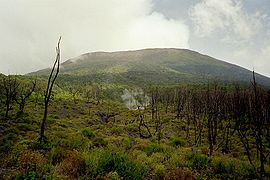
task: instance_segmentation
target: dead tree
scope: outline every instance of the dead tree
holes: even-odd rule
[[[104,123],[108,123],[111,117],[112,118],[113,118],[119,114],[120,113],[116,113],[112,112],[114,113],[104,112],[98,112],[94,114],[98,116],[99,116],[100,120]]]
[[[165,89],[163,93],[162,100],[164,102],[162,102],[165,107],[165,112],[167,115],[168,111],[170,105],[171,95],[170,90],[172,89]]]
[[[53,86],[57,77],[59,73],[60,67],[60,45],[61,37],[60,37],[57,44],[56,51],[56,58],[54,63],[50,74],[48,80],[47,86],[44,97],[44,112],[42,121],[40,134],[39,141],[42,142],[47,142],[47,138],[46,138],[44,133],[45,133],[46,122],[47,118],[48,111],[48,107],[52,92]]]
[[[236,125],[240,140],[245,148],[248,159],[250,163],[256,172],[258,179],[265,179],[265,164],[269,155],[269,149],[267,149],[267,128],[268,130],[267,121],[267,112],[266,108],[267,100],[267,95],[262,88],[260,89],[256,81],[255,74],[253,71],[253,79],[251,82],[252,88],[250,92],[246,93],[242,93],[242,96],[239,92],[235,101],[237,101],[238,109],[236,105]],[[260,163],[258,171],[253,161],[253,152],[256,152],[257,157]],[[254,148],[253,143],[255,146]]]
[[[140,107],[138,107],[139,116],[138,114],[139,122],[139,133],[141,138],[148,138],[152,137],[151,131],[150,131],[149,127],[145,124],[144,120],[144,116],[141,112]],[[146,129],[148,133],[148,135],[145,135],[142,131],[142,127],[146,128]]]
[[[265,104],[266,110],[266,114],[265,116],[267,129],[266,127],[267,134],[266,132],[267,135],[266,137],[267,139],[268,147],[270,147],[270,91],[269,89],[267,93],[266,106]]]
[[[24,112],[24,108],[26,103],[26,101],[31,95],[34,91],[36,86],[36,80],[32,82],[32,87],[30,88],[26,85],[24,86],[22,85],[18,93],[18,95],[15,99],[16,102],[19,106],[19,110],[20,112]]]
[[[247,114],[250,114],[250,96],[251,95],[246,92],[241,92],[240,89],[239,85],[235,85],[235,88],[233,96],[233,109],[232,107],[233,113],[233,118],[235,122],[234,132],[236,130],[238,134],[240,140],[246,152],[249,162],[252,166],[255,171],[256,169],[256,168],[252,160],[251,144],[249,137],[252,136],[250,130],[250,124],[251,124],[249,115]]]
[[[256,142],[257,149],[257,153],[259,157],[260,163],[260,171],[259,171],[261,180],[262,179],[264,179],[265,171],[265,166],[266,160],[264,142],[264,133],[265,121],[263,115],[262,105],[264,100],[263,101],[262,95],[259,91],[255,76],[255,72],[253,70],[253,80],[251,84],[252,84],[253,94],[253,99],[252,118],[253,116],[252,121],[254,122],[255,126],[254,131]]]
[[[201,104],[200,105],[199,97],[197,92],[193,92],[192,91],[190,100],[191,102],[191,113],[192,115],[191,120],[193,124],[194,128],[194,145],[197,145],[198,141],[201,139],[200,133],[201,135],[200,126],[200,118],[197,118]]]
[[[179,121],[180,117],[182,118],[182,115],[181,114],[184,108],[185,103],[186,99],[186,90],[181,88],[182,89],[178,88],[180,89],[176,90],[175,97],[174,96],[175,104],[175,110],[177,114],[176,113],[176,117]]]
[[[11,106],[14,101],[15,101],[18,91],[19,86],[20,84],[17,79],[16,77],[11,77],[10,75],[8,76],[3,78],[0,86],[2,86],[1,88],[3,92],[4,100],[6,109],[5,112],[5,116],[7,119],[9,115],[9,111],[13,108]]]

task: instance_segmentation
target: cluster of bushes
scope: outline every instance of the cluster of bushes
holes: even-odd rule
[[[106,140],[98,136],[96,132],[89,128],[85,128],[71,138],[66,136],[66,141],[51,142],[46,144],[35,141],[21,141],[16,148],[10,153],[10,157],[6,159],[6,166],[16,167],[14,174],[10,173],[10,177],[20,179],[43,179],[41,178],[54,179],[68,178],[75,179],[133,179],[137,180],[146,178],[155,179],[195,179],[199,178],[216,179],[257,179],[256,172],[248,162],[227,158],[218,158],[214,156],[211,158],[207,155],[202,154],[199,150],[184,147],[185,141],[178,138],[174,139],[170,142],[160,144],[146,140],[133,139],[125,138],[121,140],[122,144],[117,144],[114,146],[127,146],[132,142],[136,142],[134,146],[130,149],[122,149],[119,151],[113,146],[109,139]],[[90,146],[74,146],[82,142],[90,144]]]
[[[18,158],[16,162],[17,170],[13,177],[11,174],[11,178],[20,179],[41,179],[45,178],[50,179],[50,178],[54,179],[69,178],[73,179],[82,178],[90,179],[101,178],[109,177],[113,179],[131,179],[138,180],[142,179],[147,171],[147,167],[141,164],[130,159],[128,155],[123,153],[119,153],[113,152],[107,149],[101,148],[97,148],[91,151],[85,152],[81,152],[74,150],[64,150],[62,147],[50,149],[52,150],[47,153],[43,152],[39,150],[27,150],[23,152]]]
[[[74,126],[71,121],[67,123],[62,119],[57,115],[50,115],[48,119],[48,143],[40,143],[34,139],[37,135],[38,124],[33,122],[38,120],[32,120],[32,115],[25,113],[18,113],[16,125],[6,129],[5,136],[0,138],[0,148],[1,152],[5,152],[7,155],[0,166],[0,168],[12,167],[14,172],[8,172],[9,178],[27,179],[116,179],[179,179],[256,179],[258,176],[252,166],[246,161],[241,161],[234,158],[230,159],[226,155],[218,159],[215,153],[210,159],[208,149],[209,148],[201,149],[203,147],[190,147],[187,139],[179,137],[175,134],[171,138],[165,137],[158,143],[155,137],[144,139],[138,137],[138,123],[134,122],[127,124],[116,124],[120,122],[111,122],[107,124],[99,124],[95,127],[95,120],[91,121],[91,128],[82,128],[81,122],[90,122],[89,117],[83,116],[75,120],[79,127]],[[28,133],[31,132],[31,137],[25,137],[23,133]]]

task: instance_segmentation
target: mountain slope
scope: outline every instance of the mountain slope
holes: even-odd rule
[[[61,64],[61,77],[74,82],[77,79],[84,81],[129,84],[140,84],[142,85],[146,83],[163,84],[169,85],[181,83],[204,83],[210,81],[216,81],[224,83],[231,83],[235,81],[245,82],[248,83],[252,77],[252,72],[239,66],[224,62],[196,52],[184,49],[145,49],[143,50],[115,52],[97,52],[84,54],[76,58],[71,59]],[[261,84],[268,86],[270,85],[270,79],[264,76],[257,74],[257,81]],[[50,69],[46,69],[30,74],[47,75]]]

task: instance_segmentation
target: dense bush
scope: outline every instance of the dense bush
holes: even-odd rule
[[[163,152],[164,150],[164,149],[161,145],[154,143],[152,143],[150,144],[144,148],[144,150],[147,154],[149,156],[153,153],[159,152]]]
[[[108,144],[108,142],[103,139],[104,138],[98,137],[93,140],[93,145],[97,147],[106,147]]]
[[[186,143],[185,140],[184,140],[181,138],[174,138],[172,141],[172,145],[175,147],[180,147],[185,146]]]
[[[74,150],[68,153],[66,158],[56,166],[56,172],[62,175],[68,176],[70,178],[76,178],[81,174],[82,174],[84,168],[84,163],[83,159],[78,151]]]
[[[85,154],[85,158],[86,170],[87,174],[94,178],[98,175],[107,174],[105,173],[113,172],[117,172],[118,175],[124,179],[137,180],[142,179],[142,178],[146,171],[146,168],[142,165],[135,162],[129,159],[129,158],[126,154],[122,153],[114,153],[107,150],[101,149],[96,149],[95,151]]]
[[[19,172],[17,175],[19,178],[26,179],[30,178],[35,179],[39,179],[39,178],[44,176],[49,170],[50,172],[50,165],[47,164],[47,160],[44,156],[41,151],[33,150],[25,150],[18,159],[17,164]]]
[[[179,168],[177,169],[173,169],[167,172],[167,173],[164,178],[164,180],[193,180],[197,179],[195,177],[189,169],[185,168]]]
[[[165,175],[166,169],[164,165],[162,164],[157,164],[154,166],[154,170],[153,171],[157,179],[163,179],[164,175]]]
[[[234,164],[230,163],[226,164],[224,162],[220,161],[218,161],[215,166],[216,175],[217,174],[233,174],[234,172],[235,167]]]
[[[67,155],[67,150],[61,147],[54,147],[54,149],[53,147],[49,153],[48,158],[49,156],[50,163],[52,163],[52,165],[57,165],[55,164],[59,163],[64,160],[64,159]]]
[[[188,153],[186,157],[188,161],[191,168],[201,170],[207,168],[209,166],[211,159],[207,156],[193,152],[189,153]]]
[[[257,177],[256,171],[250,164],[243,162],[241,162],[239,166],[239,172],[238,172],[242,177],[250,179],[256,179]]]
[[[82,132],[83,136],[87,137],[87,138],[91,139],[95,137],[96,137],[96,133],[91,129],[89,128],[85,128]]]

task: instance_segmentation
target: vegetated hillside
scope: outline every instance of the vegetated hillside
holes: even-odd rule
[[[45,131],[46,141],[40,141],[40,130],[44,109],[44,91],[46,87],[46,81],[42,78],[32,78],[28,76],[4,76],[0,81],[0,179],[91,179],[118,180],[125,179],[134,180],[209,179],[213,180],[228,179],[270,179],[270,159],[268,155],[270,151],[270,125],[269,121],[270,107],[270,91],[257,87],[254,81],[252,88],[243,88],[236,85],[232,91],[218,85],[212,88],[204,89],[191,89],[187,86],[181,87],[155,88],[145,89],[148,93],[136,90],[124,90],[123,102],[113,101],[104,94],[104,89],[92,85],[82,86],[79,92],[76,85],[63,88],[54,86],[52,99],[49,104]],[[258,155],[265,158],[259,160]],[[137,107],[130,106],[134,103]],[[32,92],[30,96],[26,95]]]
[[[187,65],[179,59],[154,58],[154,50],[143,50],[150,54],[142,56],[142,51],[111,53],[96,53],[97,58],[88,58],[96,54],[84,55],[76,60],[63,62],[62,77],[57,78],[48,107],[44,142],[40,140],[41,128],[44,110],[44,91],[46,91],[48,70],[39,71],[41,77],[21,76],[13,75],[0,77],[0,179],[128,179],[132,180],[207,179],[270,179],[270,125],[269,121],[270,109],[270,93],[269,89],[258,86],[256,82],[264,78],[258,75],[248,87],[236,83],[231,87],[225,86],[219,81],[215,84],[211,84],[201,78],[204,70],[193,72],[184,68],[180,71],[182,62],[183,67]],[[176,82],[184,75],[195,82],[203,82],[199,85],[159,86],[145,86],[141,88],[133,87],[148,81],[168,85]],[[237,68],[247,73],[251,72],[229,64],[198,54],[196,56],[206,58],[193,63],[199,66],[199,62],[203,61],[210,66],[228,70],[230,66]],[[211,80],[216,79],[217,71],[212,70]],[[175,52],[194,53],[186,50],[166,50]],[[170,74],[179,73],[176,79],[170,79]],[[124,59],[124,53],[131,55]],[[149,71],[154,73],[146,76]]]
[[[101,83],[100,82],[132,85],[156,84],[169,85],[173,85],[181,83],[203,83],[217,81],[221,83],[243,82],[249,83],[252,78],[252,72],[239,66],[238,66],[218,60],[213,58],[190,50],[182,49],[146,49],[142,50],[117,52],[97,52],[84,54],[78,57],[68,60],[61,65],[61,75],[60,79],[65,79],[65,81],[77,81],[79,78],[81,81]],[[270,83],[270,79],[264,76],[257,74],[257,82],[268,87]],[[45,69],[31,74],[48,75],[49,69]]]

